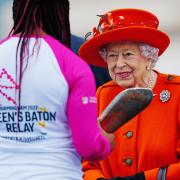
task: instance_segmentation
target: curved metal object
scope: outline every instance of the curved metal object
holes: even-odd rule
[[[153,97],[153,94],[151,89],[147,88],[130,88],[121,92],[115,97],[98,118],[100,122],[101,127],[107,132],[111,133],[113,132],[131,119],[139,113],[149,105]]]

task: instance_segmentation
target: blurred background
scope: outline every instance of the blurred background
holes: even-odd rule
[[[155,14],[159,19],[160,23],[159,28],[168,34],[171,40],[171,43],[169,47],[166,51],[160,58],[156,66],[156,69],[162,72],[167,73],[176,74],[180,75],[180,8],[179,10],[180,4],[180,0],[88,0],[70,0],[70,12],[71,30],[73,34],[80,36],[84,38],[84,36],[87,32],[92,31],[92,27],[97,25],[99,19],[96,15],[102,14],[107,11],[114,9],[123,8],[138,8],[148,10]],[[0,10],[1,14],[0,19],[0,40],[7,36],[12,26],[12,0],[0,0]]]

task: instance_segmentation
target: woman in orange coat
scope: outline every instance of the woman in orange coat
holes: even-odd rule
[[[116,141],[115,148],[107,158],[99,162],[83,161],[84,179],[87,180],[105,179],[134,180],[138,179],[143,180],[155,180],[159,179],[176,180],[180,180],[180,77],[173,75],[163,74],[154,70],[153,69],[159,56],[165,51],[169,44],[169,37],[164,33],[158,29],[158,20],[156,16],[149,12],[137,9],[117,9],[109,12],[101,16],[98,27],[93,29],[93,37],[84,43],[81,47],[79,51],[80,56],[85,59],[88,63],[100,66],[107,66],[112,80],[99,88],[97,92],[99,115],[117,94],[124,89],[131,87],[146,87],[151,88],[155,96],[149,106],[130,121],[124,125],[115,132],[115,139]]]

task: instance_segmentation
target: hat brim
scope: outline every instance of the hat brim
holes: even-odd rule
[[[87,63],[97,66],[105,67],[107,65],[101,57],[99,53],[99,51],[102,47],[103,45],[114,42],[129,41],[141,42],[146,43],[150,45],[159,49],[159,56],[165,51],[168,46],[170,42],[169,37],[164,33],[163,32],[156,29],[145,27],[127,27],[129,28],[124,27],[126,28],[116,29],[111,31],[105,32],[102,34],[96,36],[87,41],[80,47],[79,52],[80,57],[84,59]]]

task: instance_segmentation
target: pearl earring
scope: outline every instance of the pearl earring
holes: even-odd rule
[[[146,67],[147,71],[150,71],[152,69],[150,67]]]

